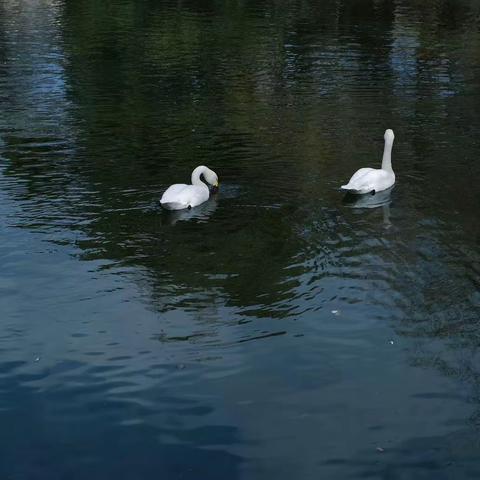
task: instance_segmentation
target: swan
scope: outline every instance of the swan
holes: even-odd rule
[[[178,210],[195,207],[203,203],[209,199],[210,192],[207,184],[202,181],[201,176],[213,187],[218,188],[218,178],[217,174],[206,166],[198,166],[193,171],[191,177],[191,185],[183,184],[175,184],[170,186],[163,194],[160,201],[162,207],[169,210]]]
[[[356,194],[374,193],[385,190],[393,186],[395,182],[395,175],[392,168],[391,161],[391,154],[394,138],[394,132],[390,129],[386,129],[384,136],[385,143],[381,169],[366,168],[362,168],[355,172],[347,184],[341,186],[341,189]]]

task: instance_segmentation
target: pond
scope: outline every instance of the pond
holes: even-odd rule
[[[480,187],[480,3],[475,0],[393,0],[259,1],[5,0],[0,4],[0,353],[0,478],[5,479],[209,479],[468,479],[480,477]],[[360,166],[380,166],[384,130],[394,129],[393,165],[398,179],[393,192],[352,202],[338,190]],[[173,213],[163,211],[158,202],[167,185],[188,181],[194,167],[204,164],[218,172],[221,190],[199,209]]]

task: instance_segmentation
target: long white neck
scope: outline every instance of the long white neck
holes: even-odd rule
[[[393,143],[393,139],[389,137],[385,141],[383,157],[382,162],[382,169],[391,172],[393,172],[391,161],[391,155]]]
[[[191,181],[192,185],[202,186],[206,186],[208,189],[208,186],[201,180],[201,176],[208,168],[204,166],[197,166],[192,173],[191,177]]]

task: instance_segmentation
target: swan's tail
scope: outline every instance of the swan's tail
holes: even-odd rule
[[[179,202],[160,202],[161,206],[166,209],[169,210],[180,210],[189,207],[184,204]]]

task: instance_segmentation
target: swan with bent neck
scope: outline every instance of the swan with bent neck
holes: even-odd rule
[[[379,192],[387,189],[393,186],[395,182],[395,174],[392,169],[391,158],[392,148],[395,136],[391,129],[386,129],[384,136],[385,143],[381,169],[366,168],[362,168],[355,172],[347,184],[341,186],[341,189],[356,194],[362,194]]]
[[[216,173],[207,167],[202,165],[195,168],[192,173],[191,178],[191,185],[183,184],[175,184],[170,186],[163,194],[160,201],[162,207],[169,210],[178,210],[196,207],[209,199],[210,193],[208,185],[201,180],[201,175],[207,183],[213,187],[218,188],[218,177]]]

